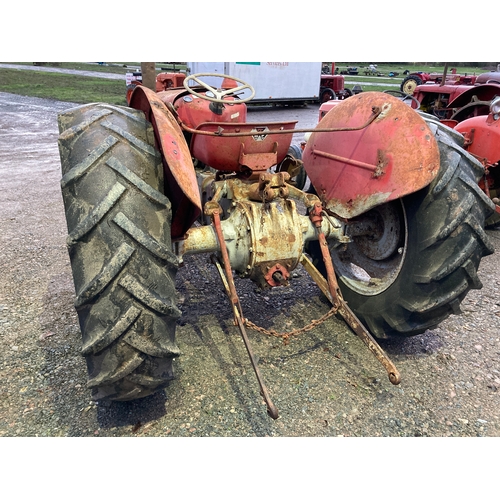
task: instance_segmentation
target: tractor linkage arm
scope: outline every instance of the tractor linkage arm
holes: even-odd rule
[[[224,137],[237,137],[252,136],[256,135],[255,132],[224,132],[223,127],[218,127],[218,131],[209,131],[192,128],[185,124],[179,117],[174,108],[173,114],[174,113],[180,126],[185,132],[202,135]],[[372,108],[372,113],[367,122],[357,127],[346,127],[324,128],[319,129],[313,128],[293,129],[293,133],[322,132],[345,132],[362,130],[367,127],[384,111],[378,107]],[[290,134],[290,130],[272,130],[265,133],[269,135],[279,135]],[[172,111],[173,105],[168,108]]]
[[[328,244],[321,228],[322,210],[321,204],[319,202],[310,213],[310,218],[315,225],[318,231],[318,239],[327,273],[327,281],[306,256],[302,255],[301,262],[304,267],[337,311],[351,328],[367,346],[377,359],[384,367],[388,374],[389,379],[392,384],[397,385],[401,382],[401,377],[395,365],[388,357],[383,350],[368,331],[358,319],[343,299],[336,278],[330,253],[328,249]]]

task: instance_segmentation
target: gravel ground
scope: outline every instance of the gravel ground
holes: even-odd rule
[[[69,260],[65,245],[66,229],[61,193],[56,114],[72,104],[0,93],[0,378],[0,436],[305,436],[314,437],[337,436],[499,436],[500,352],[500,231],[488,231],[497,252],[483,259],[479,271],[484,288],[470,292],[462,304],[463,314],[449,318],[437,328],[411,339],[380,342],[402,374],[402,384],[392,387],[382,367],[340,319],[334,318],[284,345],[280,340],[249,330],[249,335],[272,398],[280,412],[280,418],[273,422],[267,415],[239,333],[233,325],[229,305],[217,275],[206,256],[190,256],[178,274],[178,289],[183,314],[178,327],[178,343],[183,353],[176,361],[177,377],[165,391],[134,403],[94,404],[86,387],[86,366],[80,354],[80,333],[73,305],[74,291]],[[280,330],[301,327],[328,311],[329,306],[303,270],[296,271],[291,288],[258,293],[251,282],[237,281],[245,313],[255,323]],[[299,127],[313,126],[317,120],[318,106],[303,108],[254,109],[249,112],[250,120],[299,119]]]

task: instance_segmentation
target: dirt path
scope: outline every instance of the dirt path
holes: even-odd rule
[[[479,275],[485,287],[471,292],[463,303],[463,315],[451,317],[434,330],[407,340],[382,343],[402,374],[401,386],[391,386],[383,369],[341,320],[333,319],[285,345],[278,340],[252,331],[250,335],[263,375],[281,415],[275,422],[266,415],[240,336],[232,323],[230,309],[215,270],[207,264],[207,256],[191,257],[178,274],[178,286],[184,314],[178,325],[178,342],[183,354],[176,362],[178,377],[165,392],[137,402],[106,405],[92,403],[86,385],[86,366],[80,352],[79,325],[73,308],[74,290],[65,241],[67,233],[59,184],[60,170],[57,143],[56,114],[71,104],[0,93],[0,380],[0,436],[453,436],[500,436],[500,348],[500,231],[488,231],[498,252],[482,260]],[[301,326],[325,313],[329,307],[304,272],[298,271],[291,287],[285,291],[257,292],[250,282],[237,282],[249,319],[264,326],[285,329]],[[316,123],[317,107],[250,111],[250,120],[298,119],[300,128]]]

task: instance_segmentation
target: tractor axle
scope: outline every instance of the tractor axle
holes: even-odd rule
[[[233,279],[233,270],[257,283],[262,288],[288,285],[289,274],[300,262],[332,304],[331,315],[339,313],[385,368],[392,384],[400,384],[400,376],[396,367],[343,300],[336,278],[327,239],[334,245],[346,244],[352,240],[345,233],[345,223],[324,213],[321,202],[316,195],[308,195],[286,183],[288,173],[274,174],[262,174],[255,180],[230,179],[208,182],[206,178],[203,184],[207,190],[203,194],[207,201],[204,207],[205,222],[211,221],[211,225],[202,225],[191,228],[184,239],[174,242],[174,250],[181,262],[185,254],[212,253],[212,261],[216,266],[231,304],[235,321],[243,340],[270,416],[274,419],[278,419],[278,412],[270,397],[253,354],[245,327],[246,321]],[[327,280],[303,253],[306,243],[319,240],[327,275]],[[352,233],[358,235],[370,231],[370,224],[361,222]],[[296,201],[302,203],[307,209],[308,215],[299,214]]]

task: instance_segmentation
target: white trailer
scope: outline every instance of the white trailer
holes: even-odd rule
[[[188,68],[187,74],[202,73],[216,73],[229,75],[242,80],[254,87],[255,91],[255,96],[251,103],[296,103],[319,102],[319,97],[322,62],[307,63],[301,62],[192,62],[187,64]],[[205,77],[204,81],[212,86],[216,86],[221,83],[220,79]],[[249,95],[248,89],[241,96]],[[192,81],[189,85],[196,85]]]

